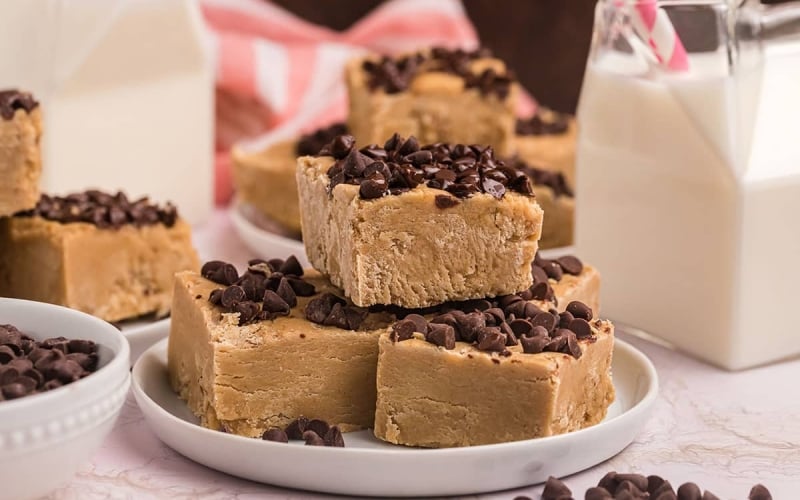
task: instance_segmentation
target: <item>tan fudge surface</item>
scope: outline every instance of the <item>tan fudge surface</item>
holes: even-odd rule
[[[301,229],[297,188],[295,177],[297,140],[289,140],[277,143],[258,153],[246,153],[235,147],[232,153],[233,173],[234,184],[240,200],[253,206],[266,216],[282,225],[291,232],[299,234]]]
[[[519,157],[528,164],[538,167],[549,169],[563,173],[569,186],[575,187],[575,156],[577,129],[577,125],[574,118],[570,118],[568,130],[564,133],[548,135],[516,135],[514,141],[514,148]]]
[[[549,186],[533,184],[533,188],[536,199],[544,213],[544,218],[541,238],[538,245],[542,249],[549,249],[573,245],[575,201],[573,197],[562,195],[557,197]]]
[[[172,386],[200,419],[202,425],[214,429],[222,428],[239,435],[259,437],[270,427],[284,427],[299,416],[323,419],[347,432],[372,427],[375,404],[375,375],[379,335],[391,321],[386,314],[370,314],[358,332],[312,323],[304,318],[303,311],[311,297],[298,297],[298,303],[289,316],[238,327],[238,314],[223,314],[207,300],[211,291],[220,286],[193,273],[179,273],[176,278],[169,342],[169,373]],[[308,271],[305,279],[315,285],[318,292],[338,292],[316,272]]]
[[[139,227],[125,226],[118,229],[100,229],[88,223],[61,224],[38,217],[15,217],[0,221],[0,296],[28,299],[62,305],[94,315],[108,321],[117,321],[152,313],[162,317],[169,312],[174,273],[199,268],[198,258],[192,246],[190,226],[180,219],[171,229],[159,224]]]
[[[595,317],[599,317],[600,307],[600,289],[601,279],[600,274],[594,266],[584,265],[582,272],[576,276],[566,274],[558,281],[551,279],[549,281],[557,301],[557,308],[560,313],[564,311],[569,303],[573,301],[578,301],[584,303],[592,309]]]
[[[0,180],[0,216],[9,216],[19,211],[33,209],[40,197],[39,184],[41,173],[40,139],[42,128],[40,108],[36,107],[29,113],[21,109],[16,111],[12,119],[8,120],[0,118]]]
[[[349,62],[346,71],[350,107],[348,119],[348,128],[361,146],[373,143],[381,144],[395,132],[406,137],[413,135],[424,145],[439,142],[492,145],[499,154],[511,154],[514,146],[515,116],[514,112],[518,93],[517,84],[512,85],[508,96],[501,100],[495,95],[484,95],[475,88],[466,89],[462,77],[442,72],[422,72],[415,77],[407,90],[389,95],[381,89],[370,90],[366,82],[367,74],[362,70],[363,59],[357,59]],[[494,59],[478,59],[471,64],[475,74],[491,67],[502,71],[505,67],[501,60]]]
[[[450,208],[440,209],[435,206],[435,196],[446,192],[421,186],[400,195],[392,195],[373,200],[363,200],[358,196],[359,186],[340,184],[328,195],[329,178],[326,173],[333,162],[331,157],[300,157],[297,171],[305,249],[313,267],[329,277],[356,305],[391,304],[411,308],[430,306],[453,300],[490,297],[519,292],[531,285],[530,265],[537,250],[541,229],[542,211],[533,198],[509,192],[500,201],[487,194],[478,194]]]
[[[522,440],[565,433],[594,425],[603,420],[614,397],[611,370],[613,343],[613,325],[602,322],[595,342],[580,341],[582,356],[577,359],[562,353],[523,354],[519,346],[509,348],[513,353],[507,357],[480,351],[468,344],[457,342],[455,350],[446,350],[422,340],[421,333],[409,340],[393,344],[387,333],[381,336],[377,377],[378,394],[374,432],[382,440],[401,445],[437,448],[469,446]]]

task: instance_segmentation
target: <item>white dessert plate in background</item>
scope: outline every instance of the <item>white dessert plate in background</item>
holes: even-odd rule
[[[142,353],[155,343],[165,338],[169,335],[170,323],[169,317],[160,319],[144,318],[125,321],[120,324],[120,330],[128,341],[130,346],[130,364],[132,367]]]
[[[618,453],[633,441],[649,417],[658,389],[657,374],[651,362],[642,353],[623,341],[616,340],[612,370],[617,397],[604,421],[592,427],[563,435],[509,443],[461,448],[439,449],[408,448],[380,442],[368,430],[344,434],[346,448],[309,447],[299,442],[284,444],[243,437],[203,428],[184,402],[171,390],[167,374],[167,341],[161,341],[143,354],[133,368],[133,393],[150,427],[162,441],[186,457],[217,470],[243,478],[279,486],[344,495],[401,497],[463,495],[514,488],[543,482],[551,475],[560,477],[575,473],[604,461]]]
[[[279,233],[276,225],[261,215],[252,207],[235,199],[229,210],[230,217],[238,234],[247,247],[259,258],[268,259],[276,258],[285,259],[292,255],[296,256],[304,268],[311,267],[307,260],[304,245],[301,241]]]

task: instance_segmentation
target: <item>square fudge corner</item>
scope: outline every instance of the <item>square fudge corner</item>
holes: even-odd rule
[[[392,134],[413,135],[425,143],[443,142],[492,145],[500,154],[511,154],[514,148],[515,112],[519,86],[502,61],[489,55],[485,50],[469,51],[435,48],[395,57],[368,56],[351,60],[346,67],[345,74],[350,103],[348,126],[361,145],[380,143]]]
[[[577,340],[580,350],[579,358],[564,352],[539,352],[531,355],[518,345],[501,352],[486,352],[471,344],[459,341],[448,347],[424,340],[429,334],[416,333],[405,341],[394,341],[390,332],[380,337],[377,377],[378,389],[374,433],[379,439],[398,445],[434,448],[473,446],[523,440],[565,433],[594,425],[603,420],[616,395],[610,374],[614,339],[613,326],[608,321],[592,321],[593,339]]]
[[[40,196],[39,183],[42,168],[41,161],[40,142],[42,131],[42,119],[39,105],[30,94],[13,90],[0,91],[0,180],[0,217],[12,215],[17,212],[32,209],[36,204]]]
[[[304,240],[307,254],[313,266],[328,277],[358,306],[391,304],[407,308],[421,308],[446,302],[511,294],[524,290],[532,284],[531,267],[541,233],[543,212],[531,195],[500,187],[502,195],[486,193],[484,188],[497,188],[488,181],[481,187],[466,183],[444,184],[449,190],[439,189],[437,177],[455,179],[452,164],[445,165],[434,158],[433,163],[416,167],[394,163],[389,159],[405,146],[401,139],[388,150],[372,148],[370,153],[387,161],[374,162],[383,172],[368,178],[343,178],[341,172],[332,179],[328,176],[330,168],[339,169],[360,154],[364,163],[373,161],[354,149],[340,160],[328,156],[298,158],[297,174]],[[392,187],[404,175],[414,176],[414,187]],[[472,169],[474,177],[487,174],[490,170],[476,164]],[[416,146],[422,162],[431,161],[429,152]],[[372,191],[376,184],[383,192]]]

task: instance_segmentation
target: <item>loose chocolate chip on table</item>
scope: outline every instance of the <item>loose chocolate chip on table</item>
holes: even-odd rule
[[[707,490],[703,492],[702,500],[720,500],[719,497]]]
[[[277,442],[288,443],[288,438],[287,434],[284,430],[277,428],[271,428],[263,433],[262,438],[264,440]]]
[[[545,484],[542,494],[542,500],[565,500],[572,497],[572,493],[565,483],[554,477],[550,476]]]
[[[302,435],[302,439],[305,440],[305,444],[311,446],[326,446],[323,438],[319,436],[316,432],[310,430],[306,430]]]
[[[768,489],[764,486],[760,484],[756,484],[751,490],[749,494],[748,500],[772,500],[772,496]]]
[[[614,500],[614,498],[605,488],[599,487],[592,487],[586,491],[585,496],[585,500]]]
[[[702,493],[698,485],[692,482],[688,482],[683,484],[678,488],[677,493],[678,500],[702,500]]]

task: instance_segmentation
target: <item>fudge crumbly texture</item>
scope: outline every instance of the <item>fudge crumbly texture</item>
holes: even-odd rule
[[[492,145],[500,154],[510,154],[514,149],[515,109],[518,93],[517,84],[513,81],[507,84],[507,92],[487,92],[479,86],[469,86],[470,77],[450,70],[456,65],[478,79],[482,74],[507,75],[506,67],[501,60],[477,54],[439,50],[439,58],[428,51],[396,58],[383,58],[372,56],[351,60],[345,70],[350,102],[348,126],[360,145],[379,144],[394,133],[416,136],[423,143],[443,142]],[[375,85],[376,73],[387,67],[402,67],[397,78],[389,78],[389,85]],[[389,68],[384,73],[397,73]]]
[[[202,426],[250,437],[261,437],[264,432],[273,427],[283,428],[300,416],[322,419],[346,432],[368,428],[373,424],[376,394],[375,383],[379,335],[391,321],[388,315],[370,314],[357,331],[313,323],[305,318],[304,312],[310,302],[324,292],[341,294],[315,271],[306,271],[304,279],[315,286],[317,294],[310,297],[297,297],[297,304],[288,315],[239,326],[239,313],[225,313],[209,301],[210,293],[221,286],[192,272],[179,273],[176,277],[168,352],[169,377],[173,388],[199,418]]]
[[[304,241],[308,258],[314,267],[327,276],[357,305],[392,304],[409,308],[425,307],[453,300],[462,300],[517,293],[532,284],[530,267],[538,247],[542,223],[542,211],[533,198],[509,191],[500,199],[485,193],[458,200],[441,190],[421,185],[400,194],[366,200],[359,195],[360,186],[343,183],[336,185],[329,194],[330,179],[326,173],[334,163],[334,157],[299,157],[297,171]],[[443,197],[455,203],[447,208],[437,207],[437,197]]]
[[[518,124],[513,148],[520,158],[532,165],[538,165],[563,174],[569,186],[575,186],[575,155],[577,136],[577,124],[574,117],[544,109],[537,115],[523,123]],[[531,127],[532,122],[536,124]]]
[[[295,175],[297,156],[296,152],[297,140],[289,140],[277,143],[258,153],[246,153],[237,148],[232,150],[233,180],[240,201],[251,205],[261,213],[281,225],[294,235],[299,235],[301,230],[298,195]]]
[[[9,216],[19,211],[33,208],[40,197],[39,184],[41,169],[40,139],[42,132],[42,121],[40,109],[37,102],[28,94],[12,90],[0,91],[0,180],[0,217]]]
[[[458,341],[454,349],[449,350],[426,341],[417,332],[411,340],[393,343],[388,332],[380,337],[377,379],[378,393],[374,432],[379,439],[401,445],[433,448],[458,447],[509,442],[566,433],[596,424],[603,420],[614,397],[611,368],[614,334],[610,322],[593,322],[594,341],[579,341],[583,354],[578,358],[559,352],[524,353],[519,346],[509,347],[510,355],[480,351],[470,344]]]
[[[197,269],[200,263],[191,242],[190,226],[179,218],[171,228],[159,223],[137,227],[128,224],[117,228],[102,228],[86,222],[65,223],[49,220],[38,216],[18,217],[0,219],[0,296],[26,299],[62,305],[88,313],[113,322],[153,313],[159,317],[169,313],[174,274],[179,271]]]

